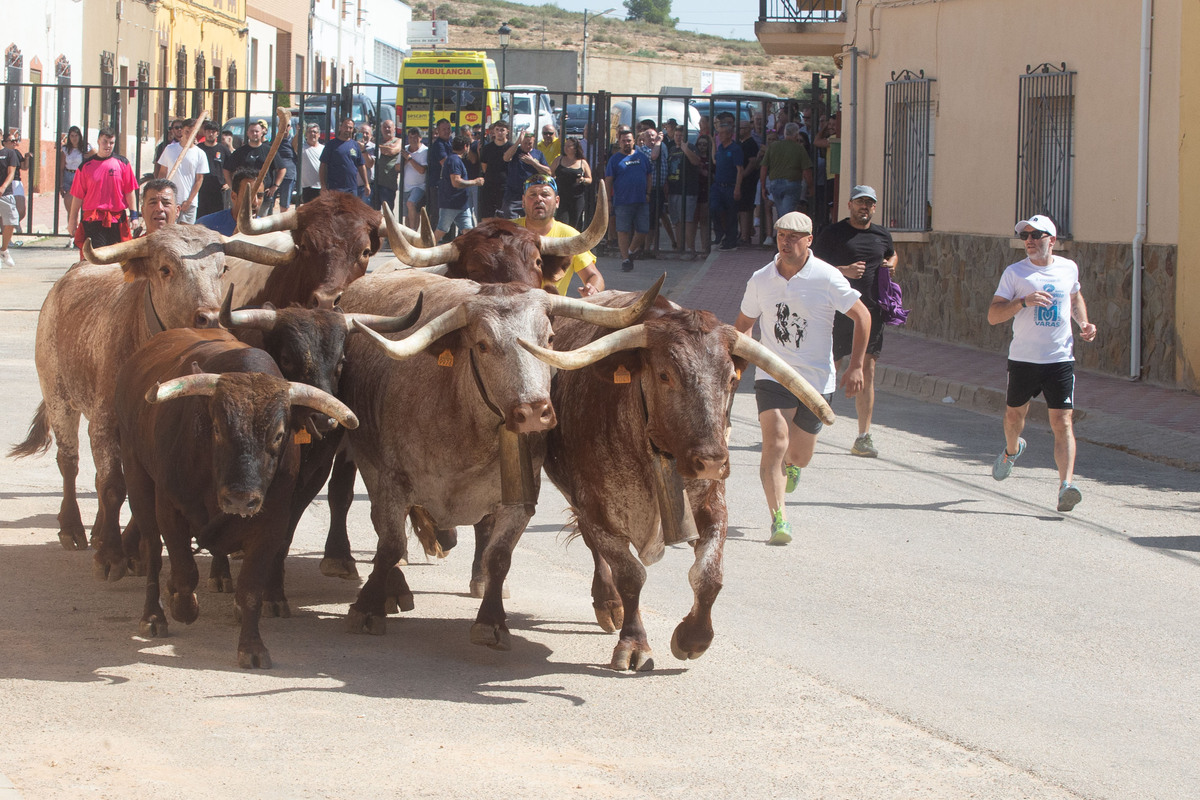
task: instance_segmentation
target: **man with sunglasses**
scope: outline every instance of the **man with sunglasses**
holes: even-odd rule
[[[1004,420],[1005,446],[993,464],[992,475],[997,482],[1007,478],[1027,445],[1021,437],[1031,398],[1043,394],[1055,440],[1054,455],[1059,475],[1058,512],[1071,511],[1083,498],[1073,480],[1076,445],[1073,429],[1074,369],[1072,319],[1079,325],[1081,339],[1093,342],[1098,330],[1089,320],[1086,305],[1080,290],[1077,263],[1052,254],[1057,232],[1054,222],[1043,214],[1016,223],[1015,233],[1023,242],[1027,258],[1006,268],[988,310],[988,322],[994,326],[1013,319],[1013,335],[1008,358],[1008,386]]]
[[[544,237],[559,238],[576,236],[580,232],[573,227],[556,219],[560,199],[555,178],[549,175],[535,174],[526,181],[523,202],[524,216],[516,220],[516,224],[526,228]],[[545,286],[561,295],[567,295],[573,275],[578,274],[582,282],[579,291],[581,296],[589,297],[605,289],[605,281],[596,266],[596,257],[589,251],[571,257],[568,267],[555,282]]]
[[[878,300],[878,269],[895,270],[897,256],[890,233],[883,226],[871,223],[877,204],[876,193],[871,186],[859,185],[852,188],[846,218],[825,228],[814,240],[813,249],[817,256],[834,265],[859,293],[870,314],[871,326],[864,369],[864,390],[855,397],[858,428],[858,435],[850,451],[855,456],[873,458],[878,456],[870,431],[875,400],[874,383],[875,366],[882,350],[884,326]],[[840,313],[835,315],[833,331],[833,356],[836,364],[851,354],[854,326],[849,318]]]
[[[544,123],[541,132],[543,138],[537,143],[537,148],[543,155],[548,163],[552,163],[554,159],[561,155],[562,143],[560,138],[558,138],[555,126],[551,123]]]

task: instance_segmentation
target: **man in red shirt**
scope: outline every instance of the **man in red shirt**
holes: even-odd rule
[[[83,162],[76,176],[71,189],[72,201],[68,221],[68,231],[79,245],[90,238],[94,248],[130,239],[129,223],[137,218],[135,195],[138,184],[132,168],[126,159],[113,153],[115,134],[111,128],[103,128],[99,131],[95,156]]]

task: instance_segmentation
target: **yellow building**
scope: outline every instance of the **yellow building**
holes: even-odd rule
[[[827,55],[840,40],[842,132],[840,217],[852,182],[871,184],[881,194],[877,221],[891,228],[897,240],[906,299],[915,306],[907,327],[927,335],[1003,352],[1009,333],[986,324],[986,310],[1003,267],[1024,257],[1011,235],[1014,222],[1035,213],[1048,213],[1060,226],[1062,254],[1080,264],[1082,288],[1101,338],[1075,351],[1082,366],[1200,391],[1200,311],[1184,301],[1200,281],[1200,233],[1191,233],[1185,188],[1190,174],[1200,178],[1200,152],[1186,135],[1200,136],[1200,58],[1195,50],[1200,32],[1200,10],[1180,0],[1062,0],[1052,3],[1030,0],[805,0],[785,5],[767,0],[756,31],[769,54]],[[1143,31],[1149,44],[1143,63]]]
[[[219,121],[240,113],[232,90],[245,89],[247,29],[245,0],[162,0],[156,19],[160,45],[160,85],[169,85],[177,89],[169,103],[169,115],[179,117],[197,116],[202,108],[207,108],[211,117]]]

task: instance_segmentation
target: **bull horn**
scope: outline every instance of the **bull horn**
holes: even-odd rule
[[[143,257],[149,255],[149,244],[147,235],[139,238],[115,244],[93,248],[90,238],[86,239],[82,248],[84,260],[96,265],[106,265],[124,262],[137,257]]]
[[[150,336],[153,336],[164,331],[165,327],[158,315],[154,306],[151,290],[151,283],[147,280],[144,295],[144,313],[147,326]]]
[[[423,291],[418,296],[414,306],[407,314],[392,317],[357,313],[346,314],[345,319],[348,332],[352,333],[357,330],[353,324],[356,320],[362,325],[380,333],[394,333],[402,331],[410,327],[419,319],[423,303]]]
[[[564,237],[556,237],[542,236],[540,240],[540,250],[543,255],[564,256],[573,256],[587,252],[600,243],[606,234],[608,223],[608,207],[605,183],[601,181],[598,185],[596,212],[586,230],[574,236]]]
[[[223,238],[222,246],[225,254],[231,256],[255,263],[273,267],[286,266],[293,261],[295,253],[295,246],[286,251],[282,251],[232,238]]]
[[[429,274],[439,275],[444,277],[448,276],[449,270],[449,265],[444,263],[439,265],[428,267],[419,268],[419,271]]]
[[[754,339],[738,331],[732,347],[732,353],[743,358],[768,373],[793,394],[826,424],[831,425],[835,422],[836,416],[824,398],[814,388],[811,384],[781,358]]]
[[[251,192],[243,182],[243,194],[242,201],[238,209],[237,224],[237,231],[250,235],[256,235],[279,231],[294,230],[299,227],[298,212],[298,206],[293,206],[277,215],[261,218],[255,218],[250,214]]]
[[[356,320],[352,321],[357,329],[369,335],[371,339],[393,359],[402,360],[415,356],[442,336],[466,326],[469,321],[469,315],[465,306],[459,306],[445,312],[427,323],[407,337],[397,341],[390,340]]]
[[[420,242],[420,233],[399,222],[397,217],[396,223],[398,230],[403,237],[413,244]],[[386,238],[390,241],[390,233],[387,219],[388,217],[388,211],[384,210],[378,229],[378,233],[380,237]],[[397,245],[392,245],[394,251]],[[388,206],[386,202],[382,205]]]
[[[291,405],[300,405],[318,411],[335,420],[344,427],[351,429],[357,428],[359,424],[358,419],[351,409],[332,395],[320,389],[306,384],[295,382],[289,382],[289,401]]]
[[[231,284],[227,291],[219,315],[219,321],[221,326],[227,329],[246,328],[264,331],[272,331],[275,325],[277,316],[276,310],[263,308],[255,309],[240,309],[234,312],[231,307],[234,288]]]
[[[422,246],[427,247],[431,247],[435,245],[436,241],[434,233],[434,229],[426,209],[423,205],[420,211],[420,217],[418,238]]]
[[[571,351],[558,351],[541,347],[523,339],[518,339],[518,343],[540,360],[556,368],[571,370],[586,367],[616,352],[647,347],[648,343],[648,335],[644,324],[638,324],[606,335],[586,345]]]
[[[453,242],[428,248],[415,248],[402,233],[399,228],[399,224],[389,209],[384,214],[384,219],[388,229],[388,237],[394,253],[399,259],[403,263],[413,267],[427,267],[450,262],[456,259],[458,254],[457,247]]]
[[[621,308],[612,308],[565,296],[549,295],[550,313],[580,320],[599,326],[611,328],[623,328],[635,323],[655,301],[666,277],[665,272],[633,305]]]
[[[153,404],[190,396],[211,396],[215,391],[221,375],[213,373],[199,373],[176,378],[165,383],[158,383],[144,395],[146,402]]]

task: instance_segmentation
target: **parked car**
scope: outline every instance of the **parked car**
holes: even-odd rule
[[[545,122],[552,122],[556,119],[549,100],[548,90],[545,86],[523,85],[510,85],[505,88],[502,96],[503,102],[502,110],[503,118],[509,122],[514,138],[524,129],[534,130],[536,136],[540,136],[540,126]]]
[[[567,104],[565,108],[565,124],[562,117],[556,117],[562,125],[564,136],[580,137],[589,121],[589,115],[594,123],[599,115],[591,111],[590,104]]]
[[[698,136],[700,123],[700,113],[696,108],[677,98],[640,97],[630,101],[619,101],[612,104],[610,115],[611,134],[615,140],[615,133],[619,126],[635,127],[637,121],[650,118],[660,129],[667,119],[675,119],[677,123],[686,127],[688,140],[693,143]]]

